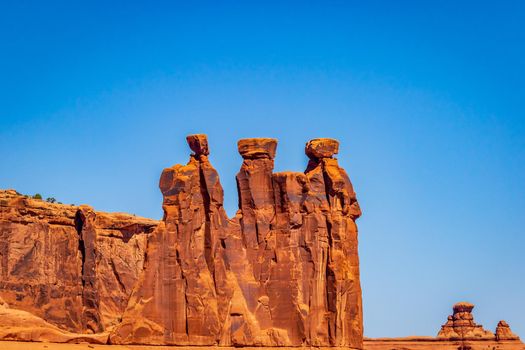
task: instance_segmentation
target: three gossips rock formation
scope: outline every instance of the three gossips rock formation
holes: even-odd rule
[[[361,214],[350,180],[333,156],[338,150],[338,141],[330,139],[315,139],[306,144],[306,153],[310,159],[305,173],[288,172],[272,173],[277,140],[264,138],[239,140],[238,146],[243,162],[237,177],[239,196],[239,210],[233,219],[229,220],[223,207],[223,192],[218,175],[208,159],[209,151],[206,135],[192,135],[186,138],[193,152],[187,165],[176,165],[163,171],[159,182],[163,197],[164,218],[149,238],[144,272],[131,297],[121,323],[110,336],[111,343],[139,343],[193,345],[217,344],[227,346],[342,346],[360,349],[363,343],[362,308],[357,245],[357,228],[354,222]]]

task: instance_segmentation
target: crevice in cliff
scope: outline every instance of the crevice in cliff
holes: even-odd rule
[[[332,184],[330,179],[324,167],[324,164],[320,164],[323,176],[323,180],[325,188],[325,193],[328,204],[331,209],[332,204],[331,202]]]
[[[242,167],[241,170],[237,175],[236,178],[236,182],[238,198],[238,213],[241,213],[239,220],[240,230],[240,236],[243,247],[243,248],[247,248],[248,246],[248,242],[246,236],[245,223],[244,214],[243,216],[242,194],[240,182],[239,177],[240,173],[241,175]]]
[[[325,214],[326,225],[328,245],[326,249],[326,267],[325,274],[326,306],[329,313],[338,317],[337,312],[338,312],[336,302],[333,300],[337,299],[337,292],[335,271],[333,270],[331,262],[332,256],[331,256],[333,244],[331,212]],[[323,166],[323,180],[325,187],[325,192],[330,211],[333,209],[330,199],[331,198],[332,184]],[[331,345],[336,345],[332,342],[336,339],[337,326],[333,323],[337,321],[335,321],[328,317],[328,338]]]
[[[204,238],[204,246],[205,260],[209,270],[212,275],[214,275],[213,252],[214,243],[211,231],[211,200],[209,192],[207,187],[206,180],[203,170],[201,166],[199,166],[199,174],[200,190],[203,202],[205,216],[204,231],[205,229]]]
[[[78,250],[80,254],[81,258],[81,278],[82,288],[84,288],[85,287],[84,268],[86,257],[86,250],[82,234],[83,227],[84,225],[84,221],[83,219],[80,211],[77,211],[74,221],[75,225],[75,228],[78,234]]]
[[[75,216],[75,225],[78,235],[78,250],[81,256],[82,305],[82,313],[83,331],[87,332],[97,333],[105,330],[100,320],[99,297],[97,286],[96,257],[95,245],[96,239],[96,231],[92,222],[94,213],[88,209],[86,212],[78,210]]]
[[[187,335],[189,334],[188,315],[188,306],[189,304],[187,291],[188,289],[188,281],[184,273],[184,269],[181,267],[183,266],[180,255],[178,249],[175,249],[175,256],[178,266],[179,264],[180,270],[181,278],[184,282],[184,314],[185,330],[185,334]],[[171,289],[170,291],[170,295],[172,293]]]
[[[260,235],[259,229],[259,227],[258,223],[259,221],[256,214],[255,217],[255,226],[254,224],[255,230],[255,236],[257,240],[257,247],[259,247],[260,243],[261,243],[259,239],[259,233]]]
[[[9,242],[8,237],[9,235],[7,230],[1,230],[0,233],[0,253],[1,273],[3,281],[7,280],[8,272],[8,262],[9,246]]]
[[[238,200],[238,210],[242,210],[242,199],[240,186],[238,176],[238,174],[235,179],[236,181],[237,196]],[[229,216],[228,214],[228,218],[230,218]],[[232,218],[236,216],[234,214],[234,216]]]

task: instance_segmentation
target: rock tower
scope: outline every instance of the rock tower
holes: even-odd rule
[[[186,138],[193,153],[187,165],[176,165],[163,171],[159,182],[163,197],[164,219],[149,237],[144,271],[130,299],[121,323],[110,336],[111,343],[132,343],[188,345],[259,346],[343,346],[358,349],[363,347],[362,307],[357,244],[357,229],[355,221],[361,214],[352,185],[345,171],[340,168],[334,155],[338,153],[338,141],[331,139],[315,139],[307,143],[305,151],[310,160],[305,172],[291,172],[273,173],[277,141],[269,138],[242,139],[238,143],[238,149],[243,161],[236,178],[239,195],[239,209],[233,219],[228,218],[223,207],[223,191],[217,172],[210,163],[208,142],[205,135],[191,135]]]

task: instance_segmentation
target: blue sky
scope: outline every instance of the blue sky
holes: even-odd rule
[[[209,137],[212,162],[219,172],[226,193],[225,206],[231,216],[238,207],[234,177],[242,161],[236,150],[236,140],[246,137],[277,137],[276,171],[305,169],[304,143],[314,137],[332,137],[340,140],[340,164],[349,172],[364,212],[359,224],[366,336],[435,335],[456,301],[467,300],[476,304],[475,318],[492,331],[500,319],[506,319],[514,330],[525,338],[525,56],[525,5],[520,1],[446,1],[192,2],[47,2],[1,1],[0,10],[0,188],[14,188],[23,193],[52,196],[65,203],[85,203],[105,211],[123,211],[160,219],[162,198],[157,183],[162,168],[187,161],[190,152],[184,140],[188,133],[206,133]]]

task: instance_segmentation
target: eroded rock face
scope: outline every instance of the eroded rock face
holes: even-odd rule
[[[312,158],[305,173],[273,173],[276,139],[243,139],[237,144],[243,160],[237,179],[239,194],[239,212],[229,221],[223,208],[223,191],[217,173],[208,160],[209,149],[205,135],[190,135],[188,142],[193,152],[187,165],[176,165],[163,171],[160,182],[163,197],[164,221],[149,238],[144,274],[138,282],[122,321],[111,336],[111,343],[246,346],[344,346],[362,349],[362,309],[357,248],[357,228],[354,222],[361,214],[350,180],[332,156],[339,146],[336,140],[320,139],[307,143],[306,152]]]
[[[163,171],[160,181],[160,187],[164,197],[163,207],[164,217],[163,221],[149,239],[144,273],[133,294],[121,324],[111,337],[112,343],[183,344],[216,344],[219,340],[229,297],[217,297],[228,291],[224,286],[227,281],[220,239],[224,237],[228,219],[222,206],[223,194],[217,173],[210,164],[202,146],[206,140],[199,137],[189,137],[188,140],[195,154],[191,156],[188,164],[184,166],[176,165]]]
[[[21,196],[12,190],[0,191],[0,296],[12,310],[23,310],[40,319],[42,324],[48,324],[68,332],[79,333],[102,333],[110,329],[119,322],[143,265],[147,234],[157,225],[156,221],[125,214],[109,214],[95,211],[87,206],[73,206],[49,203]]]

